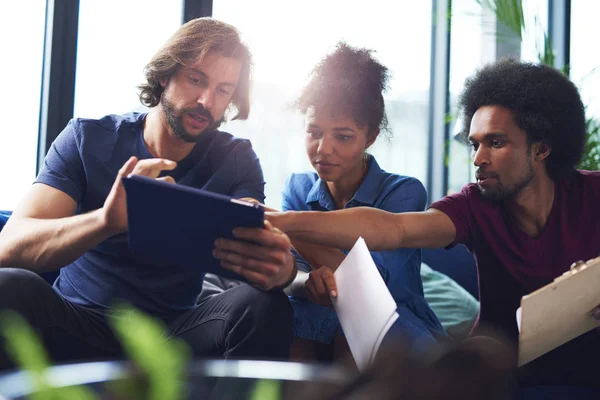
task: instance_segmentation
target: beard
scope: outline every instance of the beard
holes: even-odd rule
[[[525,174],[516,182],[506,187],[502,182],[500,176],[497,174],[488,174],[489,177],[496,179],[496,184],[492,187],[486,188],[478,184],[479,191],[484,198],[493,201],[501,202],[513,197],[526,187],[534,178],[534,171],[530,160],[528,160]]]
[[[201,115],[208,120],[208,125],[206,129],[201,132],[215,130],[221,124],[222,120],[221,118],[216,124],[211,112],[201,105],[193,108],[183,108],[179,109],[163,94],[161,97],[161,104],[163,108],[165,116],[171,129],[176,137],[188,143],[196,143],[201,139],[202,135],[200,134],[192,134],[185,129],[183,119],[184,113],[193,113]]]

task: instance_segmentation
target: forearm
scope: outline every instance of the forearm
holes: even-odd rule
[[[349,209],[326,212],[311,211],[275,213],[269,217],[272,224],[286,233],[294,241],[301,241],[339,249],[350,249],[359,237],[363,237],[370,249],[375,251],[396,249],[401,246],[402,230],[393,214],[379,209],[367,207],[357,207]]]
[[[292,238],[292,244],[295,249],[310,265],[313,269],[317,269],[323,266],[327,266],[333,271],[335,271],[343,261],[346,255],[339,250],[329,247],[327,247]]]
[[[101,209],[86,214],[56,219],[42,219],[21,217],[15,219],[11,218],[4,229],[0,234],[0,267],[9,267],[24,268],[39,272],[52,270],[60,268],[72,262],[89,250],[113,234],[107,230]]]

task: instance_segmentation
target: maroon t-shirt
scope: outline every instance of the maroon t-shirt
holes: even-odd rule
[[[476,184],[468,184],[458,193],[445,197],[430,206],[447,214],[454,223],[457,237],[450,247],[458,243],[464,243],[475,256],[478,268],[481,309],[478,324],[500,329],[514,339],[518,336],[515,313],[520,304],[521,297],[549,283],[568,269],[572,263],[578,260],[587,260],[600,256],[600,172],[576,171],[556,184],[554,202],[545,228],[538,238],[530,237],[513,223],[501,203],[483,199]]]

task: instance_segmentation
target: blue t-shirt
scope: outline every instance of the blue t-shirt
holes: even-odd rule
[[[144,263],[129,250],[127,232],[110,238],[87,252],[71,264],[64,267],[54,285],[54,289],[71,302],[87,307],[105,309],[110,308],[116,300],[125,300],[141,310],[162,318],[170,318],[192,308],[202,287],[203,275],[200,271],[172,266],[160,266]],[[142,159],[153,158],[146,146],[143,136],[145,114],[131,113],[119,116],[110,115],[98,120],[90,119],[73,119],[52,144],[36,182],[45,184],[63,191],[75,200],[78,205],[78,213],[85,213],[102,207],[120,168],[132,155]],[[204,133],[189,155],[179,162],[176,169],[165,173],[173,177],[178,183],[238,198],[248,196],[264,202],[264,181],[260,163],[248,140],[234,137],[230,134],[218,131],[209,131]]]
[[[397,304],[406,307],[432,331],[443,334],[443,328],[424,298],[422,282],[420,274],[421,258],[421,250],[400,248],[392,251],[371,252],[373,260]],[[421,182],[415,178],[388,173],[380,168],[374,157],[370,157],[368,172],[352,199],[348,201],[344,208],[363,206],[373,207],[394,213],[423,211],[427,201],[426,192]],[[326,211],[335,210],[336,206],[325,181],[321,180],[315,172],[293,174],[287,179],[283,195],[283,210],[308,211]],[[331,321],[325,321],[325,315],[334,312],[330,309],[322,307],[320,312],[313,310],[308,314],[324,316],[319,329],[330,330],[322,325],[332,326]],[[303,332],[295,327],[295,333],[302,337],[329,342],[330,334],[318,336],[311,333]],[[311,269],[307,262],[297,255],[298,268],[308,273]],[[294,323],[306,326],[313,331],[314,325],[307,324],[294,318]]]

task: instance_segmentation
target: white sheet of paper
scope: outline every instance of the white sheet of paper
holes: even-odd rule
[[[385,334],[397,317],[396,304],[377,268],[363,239],[360,237],[334,274],[337,286],[338,296],[332,300],[334,306],[351,351],[359,369],[364,370],[373,359]]]
[[[516,319],[519,333],[521,330],[521,321],[522,309],[520,306],[516,311]]]

